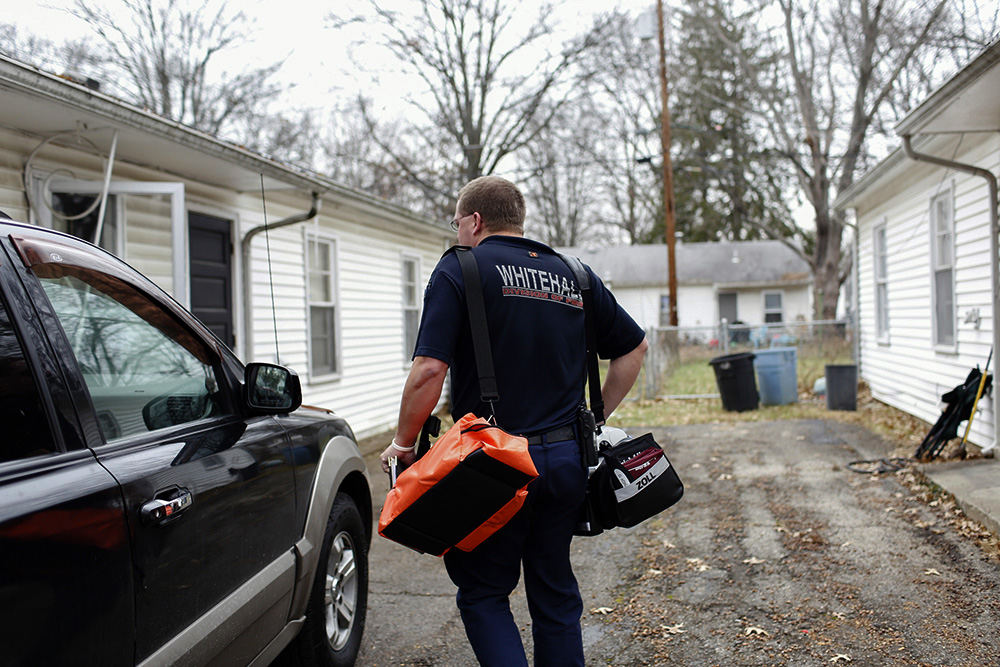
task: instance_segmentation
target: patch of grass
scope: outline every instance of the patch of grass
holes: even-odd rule
[[[911,457],[931,426],[925,422],[872,398],[866,386],[862,385],[859,392],[856,411],[831,411],[826,408],[825,398],[813,395],[809,392],[801,392],[796,403],[778,406],[761,406],[756,410],[737,413],[723,410],[720,399],[661,399],[650,401],[629,400],[623,403],[615,412],[609,423],[624,428],[643,426],[669,426],[694,424],[775,421],[795,419],[825,419],[857,424],[881,436],[894,445],[894,456]]]

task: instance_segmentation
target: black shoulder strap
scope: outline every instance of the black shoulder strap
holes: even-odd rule
[[[595,418],[596,426],[603,426],[605,422],[604,405],[601,390],[597,351],[596,346],[596,329],[592,290],[589,276],[583,264],[578,258],[557,253],[574,274],[576,282],[581,291],[585,320],[587,365],[590,402],[590,408]]]
[[[480,390],[480,400],[491,405],[499,399],[488,328],[481,281],[477,262],[470,249],[464,246],[454,246],[459,261],[465,285],[465,292]]]

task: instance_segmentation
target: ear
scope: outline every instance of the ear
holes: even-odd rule
[[[484,224],[481,216],[479,212],[475,212],[471,215],[473,215],[474,222],[473,231],[472,229],[473,234],[477,234],[484,230]]]

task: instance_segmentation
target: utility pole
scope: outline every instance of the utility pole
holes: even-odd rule
[[[671,326],[678,326],[677,307],[677,279],[675,259],[675,213],[672,165],[670,152],[671,140],[670,117],[668,103],[669,98],[666,66],[665,22],[663,0],[657,0],[658,35],[659,45],[659,70],[661,89],[661,137],[663,198],[665,221],[665,239],[668,256],[669,321]]]

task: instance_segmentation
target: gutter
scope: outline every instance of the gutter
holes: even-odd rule
[[[1000,221],[998,221],[998,181],[996,176],[987,169],[926,154],[916,152],[911,145],[911,134],[902,135],[904,149],[907,156],[914,160],[929,163],[963,172],[986,179],[989,191],[991,278],[993,346],[994,353],[1000,352],[1000,265],[1000,255],[998,255],[998,233],[1000,233]],[[1000,420],[1000,391],[994,391],[993,399],[994,407],[994,442],[982,451],[989,451],[996,447],[999,439],[998,424]]]
[[[245,330],[244,334],[245,346],[244,358],[250,360],[253,350],[252,284],[251,275],[251,245],[253,238],[261,232],[270,231],[310,220],[317,216],[321,207],[320,192],[312,191],[312,206],[307,212],[294,215],[283,219],[271,224],[266,223],[250,229],[243,238],[241,244],[241,254],[242,284]],[[275,363],[281,363],[277,356],[277,340],[276,345],[276,354]],[[272,304],[274,296],[271,292]]]

